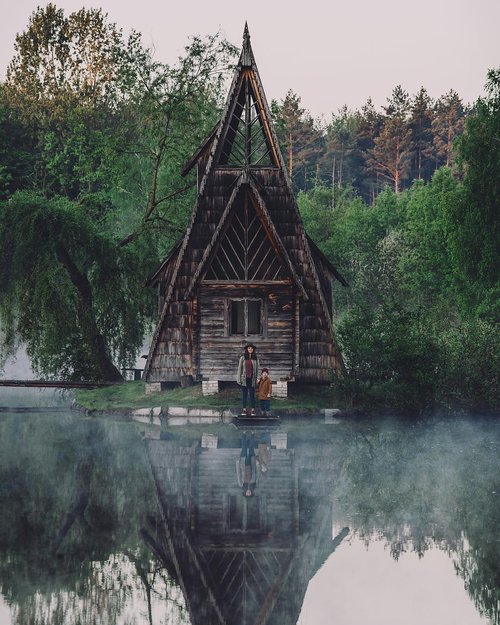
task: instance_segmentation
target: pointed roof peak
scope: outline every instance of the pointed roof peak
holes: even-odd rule
[[[243,36],[243,43],[241,57],[241,62],[242,66],[251,66],[252,64],[253,55],[250,42],[250,36],[248,24],[245,20],[245,24]]]

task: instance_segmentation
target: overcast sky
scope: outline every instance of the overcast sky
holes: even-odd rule
[[[289,88],[301,96],[303,106],[316,117],[322,114],[327,118],[344,104],[359,109],[370,96],[378,108],[382,105],[398,83],[413,96],[423,84],[434,99],[454,88],[467,104],[482,95],[487,69],[500,66],[500,0],[365,0],[310,0],[300,3],[281,0],[253,0],[246,2],[219,0],[55,0],[55,4],[69,13],[82,7],[100,7],[126,32],[133,28],[141,32],[145,44],[155,46],[157,60],[172,63],[181,54],[191,34],[205,35],[221,30],[230,41],[240,47],[245,20],[249,23],[252,45],[268,100],[284,98]],[[26,29],[29,17],[37,5],[44,5],[43,0],[0,0],[3,9],[0,24],[0,79],[4,78],[7,65],[13,55],[15,34]]]

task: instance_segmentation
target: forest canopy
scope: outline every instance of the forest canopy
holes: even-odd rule
[[[119,380],[121,368],[132,365],[156,319],[155,297],[143,284],[185,230],[195,195],[194,173],[183,179],[181,170],[218,121],[237,49],[218,34],[193,39],[173,66],[157,61],[135,31],[127,35],[99,9],[82,9],[68,15],[51,3],[33,13],[24,32],[17,35],[14,54],[0,93],[0,363],[24,342],[37,372],[43,376]],[[346,376],[333,384],[352,406],[372,405],[403,410],[425,410],[437,405],[488,411],[498,404],[499,339],[498,222],[500,199],[500,69],[488,72],[486,97],[467,107],[453,90],[433,101],[424,87],[411,96],[398,84],[379,112],[369,98],[359,111],[343,107],[326,121],[316,120],[301,106],[301,97],[291,91],[270,106],[274,125],[308,234],[348,280],[350,288],[335,286],[334,319],[346,364]]]

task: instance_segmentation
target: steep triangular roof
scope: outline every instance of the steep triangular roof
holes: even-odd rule
[[[327,330],[333,335],[333,328],[329,310],[308,239],[305,233],[288,174],[271,121],[271,116],[251,47],[248,27],[245,23],[242,50],[218,128],[197,154],[205,167],[200,182],[197,198],[188,228],[180,249],[171,260],[172,266],[169,270],[169,283],[164,296],[162,309],[145,367],[145,376],[148,373],[172,298],[178,302],[187,299],[198,281],[230,213],[236,188],[245,185],[249,188],[282,259],[304,301],[307,301],[312,291],[317,293],[314,298],[322,311]],[[259,177],[267,170],[280,180],[278,192],[269,194]],[[215,174],[226,175],[225,189],[232,189],[224,199],[214,181]],[[285,220],[279,203],[285,201],[288,210]],[[291,237],[296,241],[296,251],[289,253]],[[206,226],[207,205],[212,219],[210,227]],[[193,157],[188,165],[192,166],[195,161]],[[210,195],[219,193],[216,200]],[[281,220],[278,228],[276,219]],[[189,258],[185,253],[189,248]],[[240,160],[233,163],[232,158]]]

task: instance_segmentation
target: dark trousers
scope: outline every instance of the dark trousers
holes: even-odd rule
[[[246,378],[246,384],[242,386],[242,405],[245,409],[247,402],[247,398],[249,394],[250,397],[250,402],[251,408],[255,408],[255,388],[252,383],[253,382],[252,378]]]
[[[261,399],[260,402],[260,406],[262,411],[269,412],[270,410],[270,399]]]
[[[245,433],[240,440],[241,451],[239,456],[246,459],[246,464],[250,464],[251,457],[255,456],[255,450],[257,442],[254,436],[252,434],[250,437]]]

